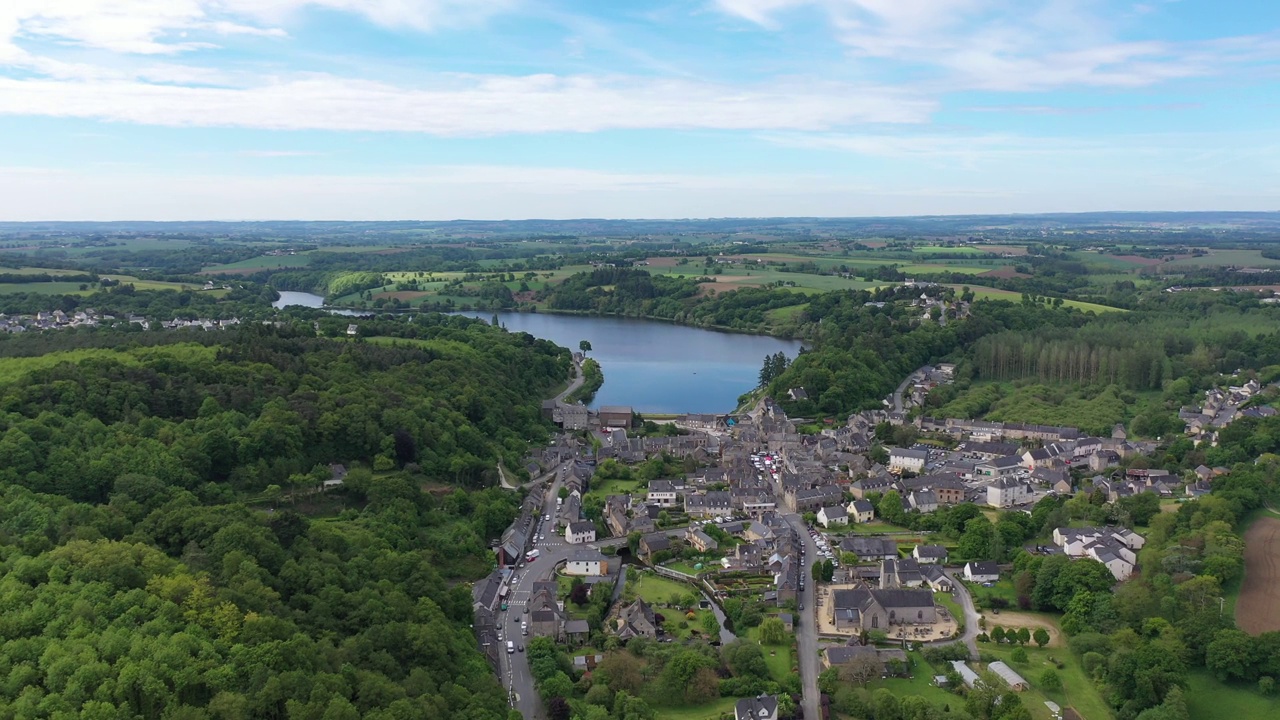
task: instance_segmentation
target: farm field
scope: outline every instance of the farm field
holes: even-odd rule
[[[0,294],[21,293],[31,293],[53,295],[88,295],[100,289],[97,285],[72,281],[53,281],[51,282],[16,283],[0,283]],[[150,290],[200,290],[201,286],[197,284],[141,280],[133,276],[125,275],[104,275],[100,277],[119,281],[123,284],[131,284],[139,291]],[[225,294],[225,290],[215,290],[210,293]],[[81,285],[88,285],[87,289],[81,289]]]
[[[233,263],[209,266],[202,269],[200,274],[251,274],[266,269],[297,268],[307,266],[310,261],[310,250],[293,255],[275,256],[264,255]]]
[[[970,285],[969,288],[975,293],[975,299],[1008,300],[1014,302],[1020,301],[1021,294],[1013,291]],[[1125,310],[1108,306],[1068,299],[1064,299],[1063,304],[1068,307],[1073,307],[1085,312],[1091,311],[1096,313],[1113,312],[1126,312]],[[959,290],[965,286],[952,284],[947,286]]]
[[[21,275],[48,275],[52,276],[67,275],[79,275],[84,274],[84,271],[63,269],[32,267],[12,268],[14,267],[0,267],[0,274]]]
[[[1228,249],[1210,249],[1208,254],[1200,257],[1187,257],[1178,259],[1162,265],[1163,269],[1222,266],[1280,267],[1280,260],[1264,258],[1259,250]]]
[[[1245,561],[1246,569],[1236,606],[1237,626],[1254,636],[1264,632],[1280,630],[1280,519],[1268,515],[1255,520],[1245,535]]]

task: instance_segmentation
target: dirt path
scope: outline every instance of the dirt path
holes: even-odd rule
[[[1237,625],[1248,633],[1256,635],[1263,632],[1280,630],[1280,520],[1272,517],[1262,517],[1253,523],[1245,535],[1245,574],[1236,608]]]
[[[1037,628],[1044,628],[1050,634],[1050,640],[1046,647],[1062,647],[1061,633],[1058,627],[1051,621],[1036,615],[1014,611],[1002,610],[997,616],[989,611],[983,614],[986,620],[988,632],[998,625],[1006,629],[1027,627],[1032,633]]]

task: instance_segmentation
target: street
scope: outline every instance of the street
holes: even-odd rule
[[[819,663],[814,594],[816,589],[808,568],[817,556],[818,548],[799,514],[789,514],[784,518],[800,536],[805,545],[806,563],[801,567],[804,589],[797,594],[799,604],[803,609],[797,612],[798,624],[795,629],[799,665],[802,683],[802,706],[804,720],[817,720],[821,718],[821,703],[817,680],[819,672]]]

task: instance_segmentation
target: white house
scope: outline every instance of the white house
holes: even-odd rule
[[[1136,566],[1137,552],[1145,545],[1145,539],[1134,531],[1121,527],[1098,527],[1074,528],[1061,527],[1054,530],[1053,537],[1054,543],[1063,549],[1064,553],[1071,557],[1090,557],[1105,565],[1117,581],[1127,580],[1132,574]]]
[[[999,578],[999,571],[995,562],[989,561],[972,562],[972,561],[965,564],[963,571],[964,577],[967,581],[983,583],[988,582],[996,582]]]
[[[875,509],[873,504],[867,500],[856,500],[849,503],[846,509],[847,516],[855,523],[866,523],[872,521],[875,516]]]
[[[675,507],[677,503],[677,493],[673,483],[665,480],[654,480],[650,482],[646,499],[648,504],[655,504],[661,507],[666,508]]]
[[[824,527],[829,528],[835,525],[848,525],[848,515],[844,507],[838,506],[821,508],[817,514],[818,522]]]
[[[916,545],[912,552],[912,556],[918,561],[925,564],[945,563],[948,554],[946,548],[940,545]]]
[[[608,571],[608,559],[600,552],[589,549],[579,549],[570,554],[566,561],[564,572],[568,575],[593,577],[606,575]]]
[[[565,535],[566,542],[570,544],[581,544],[595,541],[596,537],[596,529],[595,524],[591,521],[584,520],[571,522],[566,526]]]
[[[908,448],[895,448],[890,453],[889,467],[891,471],[901,472],[906,471],[917,473],[922,471],[929,457],[927,450]]]
[[[1031,487],[1026,481],[1007,476],[998,478],[987,487],[987,505],[994,507],[1008,507],[1025,503],[1031,499]]]

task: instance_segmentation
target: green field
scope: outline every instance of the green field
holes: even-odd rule
[[[975,293],[975,300],[989,299],[994,300],[1006,300],[1017,303],[1021,301],[1022,294],[1012,291],[980,286],[968,285],[969,289]],[[1063,304],[1068,307],[1077,308],[1084,312],[1102,313],[1107,312],[1128,312],[1123,309],[1097,304],[1068,299],[1064,299]],[[947,285],[959,291],[964,285]]]
[[[237,262],[209,266],[202,269],[202,274],[215,274],[224,272],[237,273],[267,269],[275,269],[304,267],[310,263],[310,251],[305,251],[292,255],[276,256],[264,255]]]
[[[97,284],[61,281],[51,282],[15,283],[0,283],[0,294],[27,293],[50,295],[77,295],[84,296],[97,292],[100,288]],[[202,286],[197,284],[142,280],[128,275],[104,275],[100,277],[119,281],[123,284],[133,285],[138,291],[157,290],[199,290]],[[209,291],[225,295],[225,290]],[[81,285],[87,286],[83,291]]]
[[[1196,720],[1243,720],[1247,718],[1272,718],[1280,716],[1280,697],[1267,697],[1260,694],[1254,686],[1230,685],[1220,682],[1207,671],[1202,669],[1191,672],[1188,677],[1188,685],[1184,694],[1190,716]]]
[[[1035,720],[1049,720],[1051,716],[1047,707],[1043,704],[1046,699],[1054,701],[1064,708],[1072,707],[1088,720],[1105,720],[1113,717],[1111,710],[1091,680],[1085,673],[1077,658],[1064,648],[1043,649],[1028,645],[1025,649],[1028,656],[1028,664],[1022,665],[1012,662],[1013,645],[978,644],[980,653],[989,653],[1004,661],[1030,683],[1030,689],[1019,694]],[[1063,663],[1063,668],[1058,671],[1064,690],[1056,692],[1046,692],[1039,689],[1039,677],[1043,670],[1052,666],[1051,657]],[[1193,713],[1192,718],[1204,717]],[[1237,717],[1263,717],[1246,715]]]
[[[1259,250],[1228,249],[1211,249],[1206,256],[1183,258],[1164,264],[1161,269],[1222,266],[1273,267],[1280,267],[1280,260],[1264,258]]]
[[[52,276],[67,275],[83,275],[85,271],[75,270],[33,267],[11,268],[13,267],[0,267],[0,273],[15,275],[48,275]]]
[[[724,697],[699,706],[687,707],[688,706],[674,707],[658,705],[658,717],[662,720],[720,720],[725,713],[732,717],[737,699],[732,697]]]

